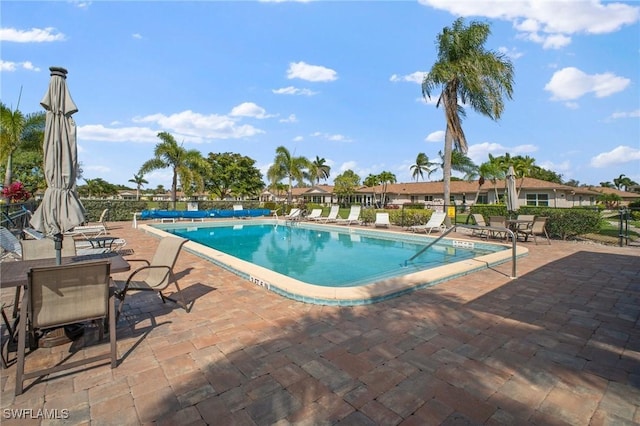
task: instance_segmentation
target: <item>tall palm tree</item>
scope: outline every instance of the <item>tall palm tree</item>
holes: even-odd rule
[[[179,177],[183,190],[188,191],[197,190],[202,191],[204,184],[202,176],[210,167],[199,151],[195,150],[187,150],[183,146],[178,144],[173,136],[167,132],[160,132],[157,136],[163,141],[159,143],[154,147],[154,157],[143,164],[137,174],[143,175],[155,170],[168,168],[172,168],[172,184],[171,188],[173,208],[176,209],[176,195]]]
[[[472,159],[458,150],[454,149],[451,154],[451,170],[459,172],[464,174],[463,179],[468,181],[473,180],[478,176],[478,166],[474,163]],[[441,163],[437,165],[444,170],[444,155],[442,151],[439,151],[438,154],[441,160]]]
[[[143,174],[140,173],[136,174],[134,172],[133,178],[128,180],[128,182],[131,182],[136,184],[136,188],[137,194],[136,200],[138,201],[140,197],[140,189],[145,185],[143,184],[148,184],[148,181],[144,179]]]
[[[24,115],[17,107],[13,110],[0,102],[0,161],[6,164],[3,186],[7,187],[11,184],[13,175],[13,155],[23,142],[27,140],[38,140],[41,146],[44,136],[44,132],[46,117],[45,113],[41,112]]]
[[[309,173],[311,178],[312,184],[319,184],[319,180],[325,180],[329,179],[331,167],[326,164],[326,160],[317,156],[311,163]]]
[[[444,181],[443,187],[445,203],[450,201],[451,157],[454,147],[463,154],[467,154],[468,146],[462,126],[462,118],[466,115],[462,105],[467,105],[477,112],[494,120],[499,120],[504,108],[503,96],[511,99],[513,88],[513,65],[504,55],[486,50],[484,45],[490,33],[490,25],[473,21],[467,27],[463,19],[459,17],[450,28],[446,26],[438,36],[438,59],[431,69],[424,77],[422,84],[422,92],[424,99],[429,98],[438,87],[442,88],[436,106],[443,107],[446,120],[443,175]]]
[[[409,168],[412,172],[412,178],[418,181],[418,178],[422,178],[424,181],[424,173],[427,172],[427,176],[430,176],[433,171],[438,164],[429,160],[428,156],[424,153],[419,153],[416,158],[416,162]]]
[[[276,155],[274,159],[274,163],[270,166],[267,172],[268,179],[274,184],[282,179],[288,179],[288,188],[287,199],[289,203],[291,202],[293,182],[293,180],[300,182],[304,180],[305,174],[311,167],[311,163],[307,158],[302,156],[296,157],[291,154],[287,148],[283,146],[276,147]]]
[[[364,179],[363,183],[366,187],[370,187],[373,188],[373,205],[378,206],[376,195],[375,187],[381,183],[380,180],[379,175],[370,174]]]
[[[479,172],[481,177],[488,180],[492,182],[494,190],[495,196],[496,202],[499,197],[497,189],[497,180],[503,179],[505,176],[505,172],[502,168],[501,164],[495,160],[497,159],[490,154],[489,155],[489,161],[481,164],[479,168]]]
[[[382,191],[381,200],[383,207],[386,202],[386,196],[387,192],[388,184],[392,184],[397,182],[396,176],[392,173],[387,171],[382,171],[378,176],[379,181],[382,185]]]
[[[527,156],[518,156],[514,158],[513,164],[516,177],[520,177],[520,184],[518,188],[518,195],[520,195],[524,182],[525,177],[530,176],[534,168],[535,164],[535,159],[531,157]]]

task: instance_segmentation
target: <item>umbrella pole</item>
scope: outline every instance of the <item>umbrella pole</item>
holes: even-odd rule
[[[61,265],[61,257],[62,247],[63,235],[62,233],[58,233],[53,236],[54,242],[54,246],[56,254],[56,265]]]

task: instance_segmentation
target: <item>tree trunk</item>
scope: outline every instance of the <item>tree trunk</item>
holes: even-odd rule
[[[445,138],[444,155],[443,164],[443,182],[444,212],[447,213],[447,207],[450,202],[450,191],[451,169],[452,148],[453,142],[452,138],[450,134],[448,129]],[[447,227],[451,227],[451,220],[447,214],[445,218],[445,223]]]

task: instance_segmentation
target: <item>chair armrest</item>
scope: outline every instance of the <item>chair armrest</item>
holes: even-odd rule
[[[156,265],[152,266],[150,265],[146,265],[148,266],[143,266],[133,271],[126,280],[125,287],[126,288],[133,278],[140,273],[150,269],[167,269],[168,273],[171,273],[171,269],[169,266],[163,265]]]
[[[148,267],[150,264],[150,262],[148,260],[144,259],[126,259],[128,263],[133,262],[143,262],[147,264]]]

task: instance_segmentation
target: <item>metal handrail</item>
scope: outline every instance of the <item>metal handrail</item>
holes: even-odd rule
[[[491,226],[484,226],[460,224],[456,224],[456,225],[448,229],[444,232],[435,240],[430,243],[406,261],[405,264],[413,260],[439,241],[458,227],[476,230],[487,230],[508,233],[512,240],[512,274],[510,278],[517,278],[516,257],[517,250],[516,249],[517,240],[516,235],[511,229],[505,227]]]

